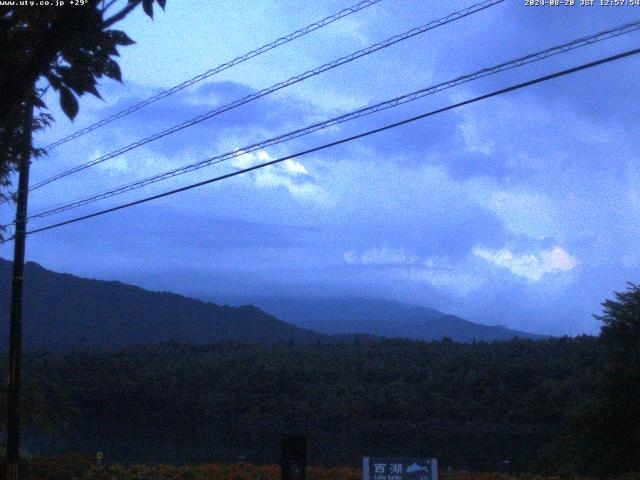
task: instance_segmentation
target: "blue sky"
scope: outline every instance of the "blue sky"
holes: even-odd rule
[[[96,278],[122,280],[150,288],[211,297],[218,295],[363,296],[387,298],[429,306],[476,321],[549,334],[597,333],[600,303],[638,278],[640,270],[640,138],[639,59],[634,57],[462,108],[385,133],[131,209],[34,235],[27,242],[28,258],[54,270]],[[521,0],[510,1],[414,38],[271,95],[32,193],[29,210],[36,211],[248,144],[357,108],[640,18],[640,7],[526,7]],[[60,114],[55,96],[48,99],[58,123],[35,141],[42,145],[298,28],[355,3],[347,1],[168,1],[166,13],[157,12],[152,22],[139,11],[118,26],[138,42],[120,51],[124,85],[105,80],[100,89],[105,101],[83,97],[79,114],[73,124]],[[57,149],[32,166],[32,183],[252,92],[474,3],[469,1],[384,0],[377,5],[216,76]],[[640,32],[632,34],[461,86],[406,105],[72,212],[34,222],[34,227],[186,184],[308,148],[564,68],[639,46]],[[0,214],[9,221],[10,209],[3,205]],[[4,245],[0,254],[10,258],[11,247]]]

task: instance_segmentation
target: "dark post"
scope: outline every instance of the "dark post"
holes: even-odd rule
[[[305,435],[283,434],[281,442],[281,480],[306,480],[307,453],[307,439]]]
[[[21,364],[21,332],[22,310],[23,278],[25,254],[26,221],[31,145],[33,105],[28,104],[25,109],[24,130],[24,144],[19,166],[19,181],[17,199],[15,226],[11,310],[10,331],[9,376],[7,407],[7,447],[6,458],[7,480],[18,480],[18,468],[20,444],[20,386]]]

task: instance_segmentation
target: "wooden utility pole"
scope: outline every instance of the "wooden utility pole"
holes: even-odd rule
[[[20,445],[20,384],[21,380],[22,318],[23,280],[25,253],[26,224],[30,160],[32,141],[33,104],[30,99],[25,107],[23,132],[24,140],[18,168],[19,176],[15,224],[11,310],[10,331],[9,376],[7,410],[6,476],[7,480],[18,480],[18,469]]]

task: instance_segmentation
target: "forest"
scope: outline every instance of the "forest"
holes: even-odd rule
[[[507,464],[511,471],[549,473],[594,472],[593,440],[585,430],[598,398],[598,374],[605,361],[604,349],[598,337],[583,337],[462,344],[446,339],[429,343],[403,340],[306,345],[300,344],[255,345],[227,342],[201,346],[173,343],[130,347],[114,351],[79,350],[63,353],[34,352],[25,359],[24,412],[29,425],[25,448],[42,453],[74,452],[92,454],[104,450],[106,460],[114,462],[166,463],[196,463],[245,460],[257,463],[278,463],[280,433],[291,432],[308,434],[310,463],[357,466],[362,455],[436,456],[443,468],[501,472]],[[603,455],[601,468],[610,471]]]

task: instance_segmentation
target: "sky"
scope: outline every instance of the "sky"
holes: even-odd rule
[[[476,322],[553,335],[597,334],[602,301],[640,279],[640,100],[640,55],[463,107],[375,135],[135,207],[36,234],[27,238],[27,258],[53,270],[212,299],[225,296],[358,297],[385,298],[432,307]],[[35,212],[262,140],[319,121],[640,18],[640,7],[526,6],[524,0],[508,1],[425,33],[289,87],[32,192],[29,212]],[[71,123],[60,111],[55,94],[45,98],[57,123],[34,140],[42,146],[270,41],[349,6],[356,1],[267,0],[235,1],[168,0],[165,13],[157,10],[153,20],[138,11],[117,25],[138,43],[120,50],[124,84],[104,79],[99,88],[104,100],[82,97],[78,117]],[[31,184],[144,137],[387,38],[472,5],[474,1],[384,0],[377,4],[197,84],[56,149],[32,164]],[[32,229],[230,172],[336,140],[537,77],[640,46],[640,33],[636,32],[427,96],[423,99],[66,213],[32,221]],[[11,222],[12,210],[6,203],[0,209],[3,222]],[[12,245],[4,244],[0,255],[11,259]]]

